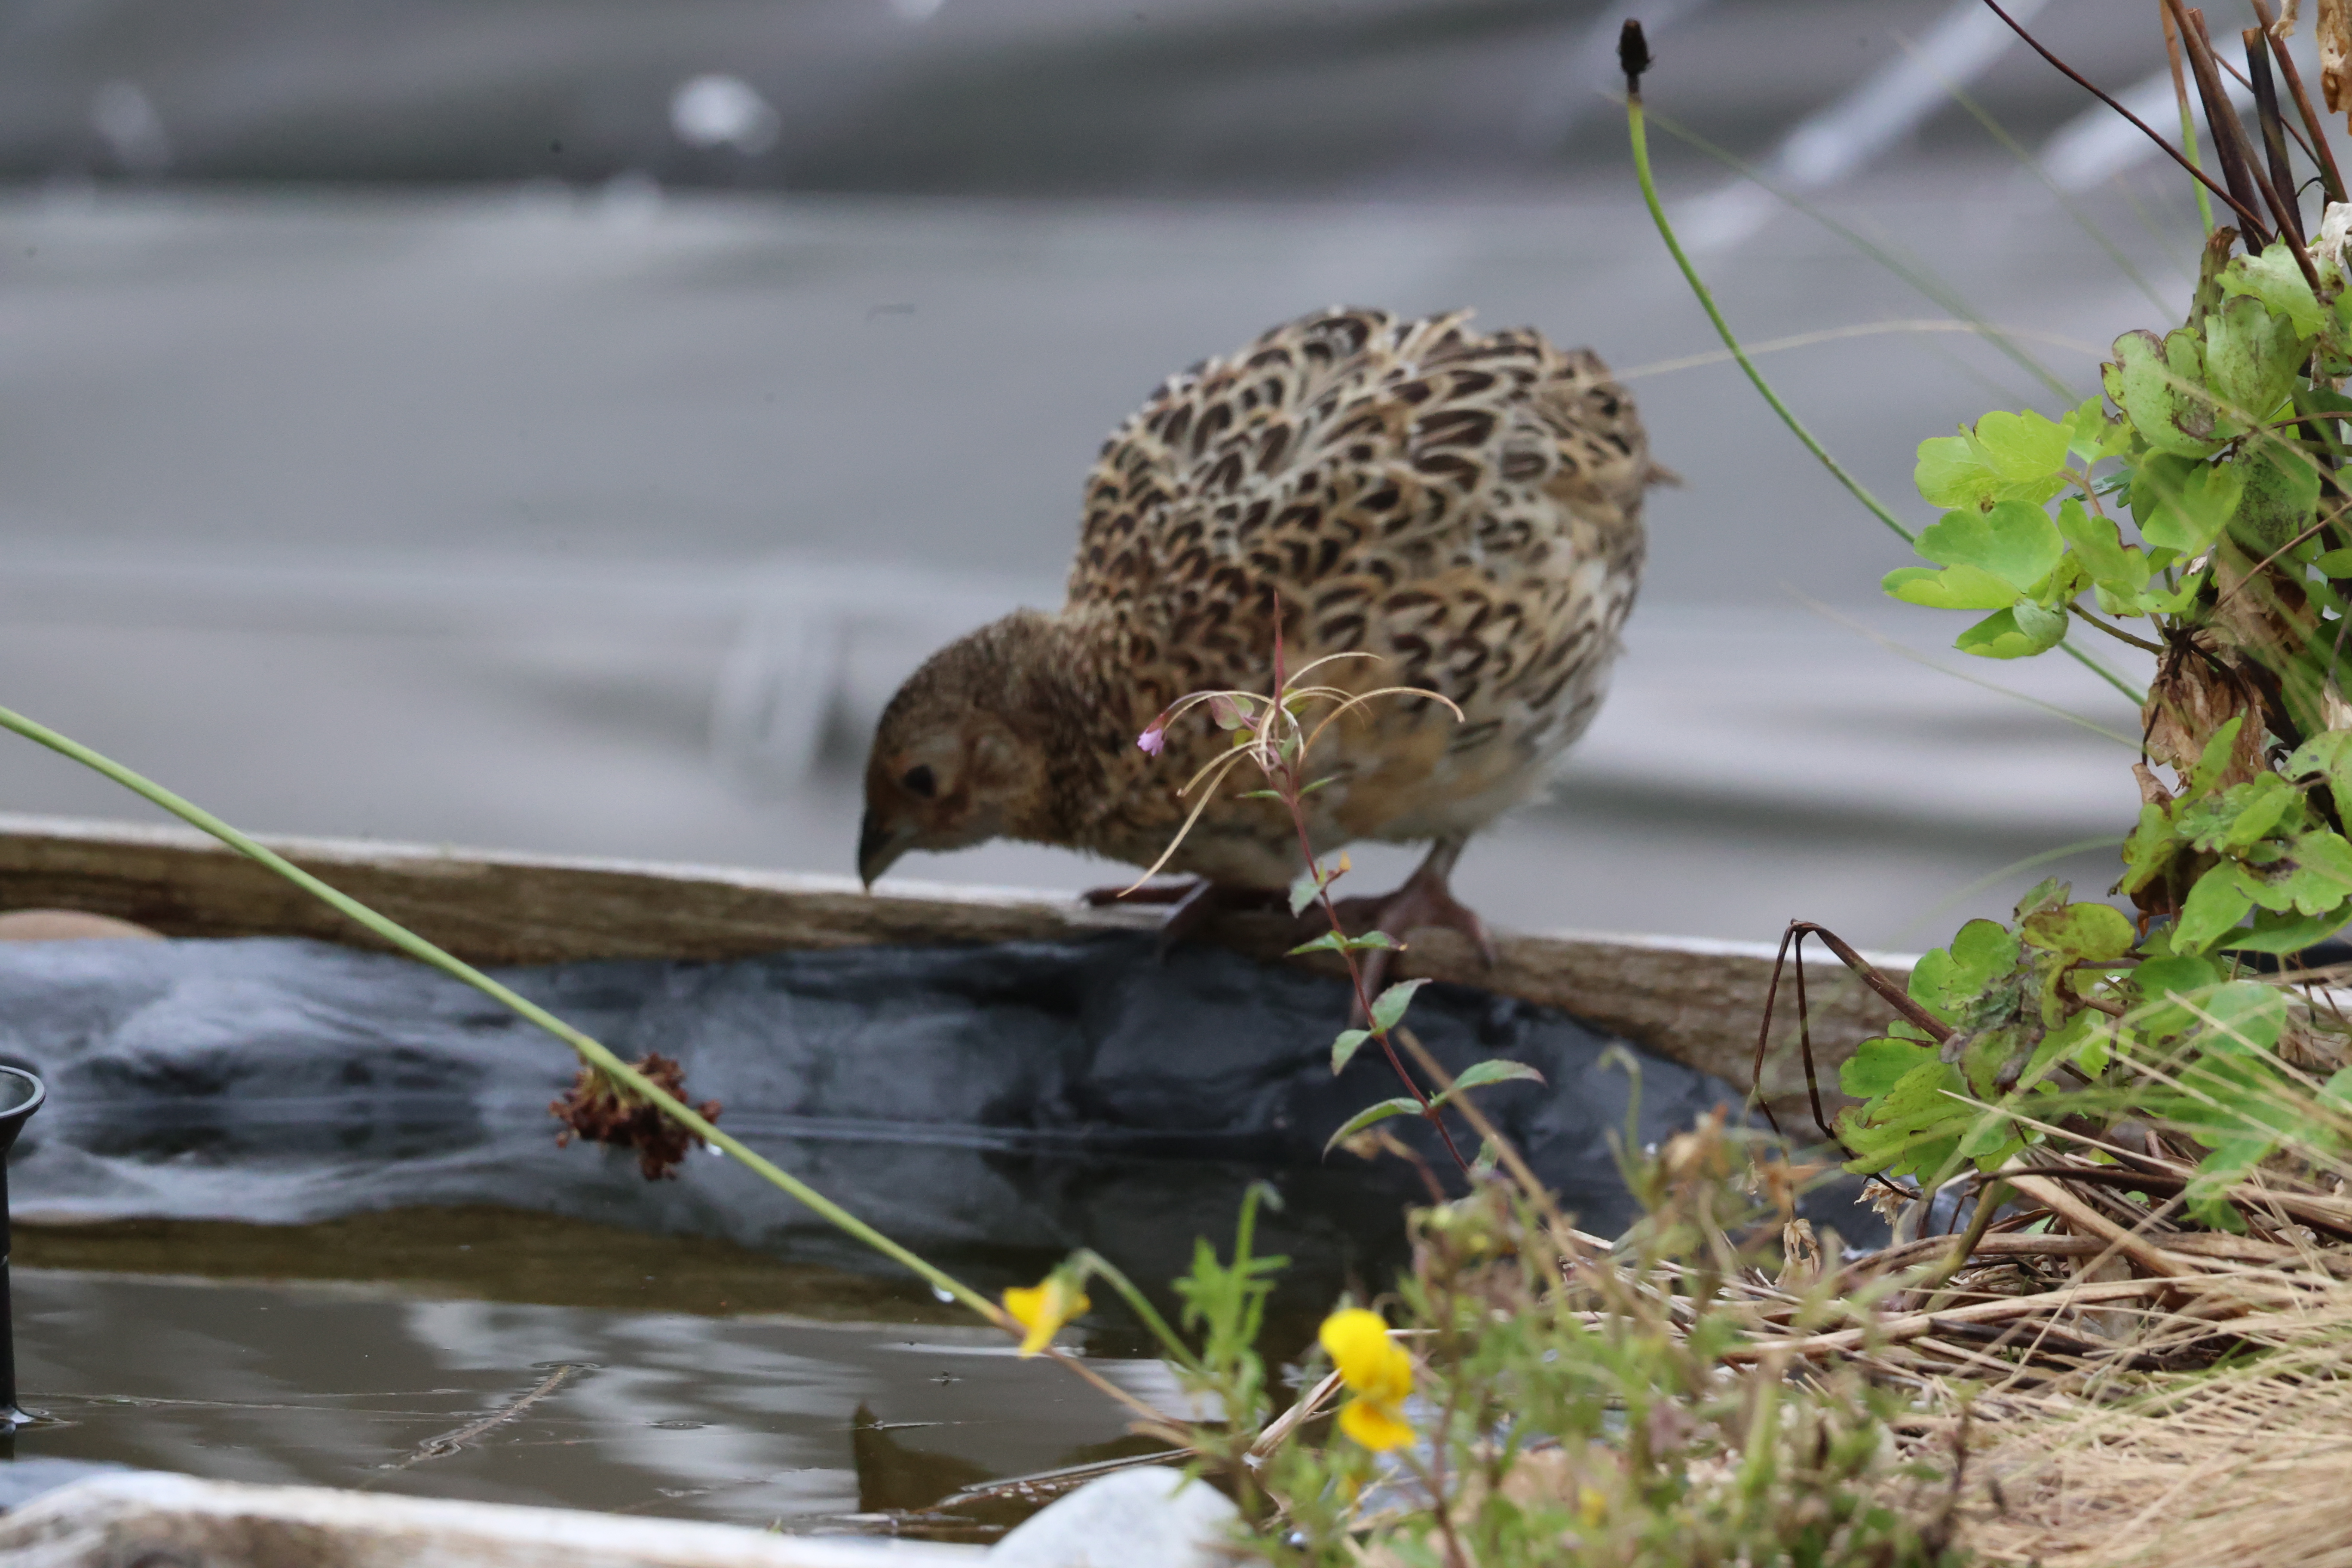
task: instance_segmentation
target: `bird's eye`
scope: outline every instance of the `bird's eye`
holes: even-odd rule
[[[913,795],[927,799],[934,796],[937,786],[934,773],[929,765],[917,765],[906,773],[900,781],[903,787]]]

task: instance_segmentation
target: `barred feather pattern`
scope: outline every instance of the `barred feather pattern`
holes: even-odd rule
[[[1134,754],[1131,730],[1175,699],[1200,689],[1270,689],[1278,612],[1287,669],[1331,654],[1368,654],[1318,672],[1352,689],[1400,685],[1444,695],[1463,710],[1460,721],[1427,698],[1383,698],[1336,729],[1310,763],[1334,782],[1309,797],[1316,850],[1360,837],[1412,841],[1471,831],[1535,792],[1597,712],[1643,565],[1643,497],[1656,470],[1632,400],[1592,352],[1558,349],[1531,329],[1473,334],[1467,312],[1403,321],[1380,310],[1337,309],[1303,317],[1169,380],[1109,438],[1087,484],[1085,519],[1060,624],[1068,668],[1129,725],[1121,762],[1087,781],[1093,802],[1070,801],[1064,842],[1139,864],[1157,857],[1186,807],[1171,788],[1226,744],[1203,716],[1181,723],[1158,763]],[[1172,866],[1224,881],[1274,886],[1302,863],[1294,828],[1270,804],[1225,798],[1209,811]]]

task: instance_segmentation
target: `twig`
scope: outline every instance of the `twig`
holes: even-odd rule
[[[1769,1350],[1790,1355],[1810,1355],[1852,1350],[1874,1340],[1900,1341],[1935,1331],[1939,1322],[2003,1322],[2056,1310],[2144,1299],[2178,1287],[2169,1279],[2140,1279],[2132,1280],[2078,1283],[2055,1291],[1968,1305],[1935,1313],[1920,1312],[1887,1319],[1865,1327],[1830,1331],[1791,1341],[1757,1342],[1726,1352],[1725,1360],[1752,1363]]]
[[[2347,193],[2323,122],[2315,111],[2290,50],[2278,34],[2265,0],[2249,0],[2261,21],[2272,49],[2310,136],[2307,145],[2315,153],[2321,170],[2324,190],[2329,201],[2345,201]]]
[[[1949,1280],[1963,1269],[1983,1241],[1997,1212],[2007,1201],[2002,1189],[2010,1184],[1993,1180],[1979,1185],[1976,1195],[1975,1207],[1968,1231],[1957,1238],[1946,1261],[1931,1279],[1940,1289],[1924,1305],[1932,1311],[1950,1299]]]
[[[2216,63],[2219,68],[2247,90],[2251,96],[2258,91],[2248,71],[2232,65],[2228,59],[2216,54]],[[2285,122],[2282,116],[2281,128],[2284,135],[2292,138],[2316,167],[2318,160],[2301,131],[2293,125]],[[2286,175],[2289,182],[2285,189],[2294,189],[2290,166]],[[2258,33],[2260,28],[2242,29],[2247,34]],[[2274,175],[2278,173],[2274,167]]]
[[[2301,222],[2291,179],[2284,190],[2275,185],[2246,141],[2243,127],[2218,79],[2219,57],[2212,45],[2200,9],[2185,13],[2193,25],[2198,47],[2191,54],[2200,72],[2200,95],[2204,95],[2210,79],[2213,92],[2207,103],[2209,125],[2213,128],[2218,152],[2224,142],[2228,150],[2228,171],[2234,185],[2241,177],[2253,188],[2274,216],[2277,237],[2284,240],[2314,293],[2321,291],[2322,282],[2300,237]],[[2271,237],[2258,230],[2250,237],[2266,247]],[[2274,98],[2271,112],[2275,120]],[[2250,254],[2258,247],[2249,244]]]
[[[2256,104],[2258,127],[2262,132],[2271,184],[2287,202],[2284,214],[2292,238],[2297,246],[2304,244],[2305,234],[2299,205],[2294,199],[2295,188],[2285,144],[2286,126],[2279,111],[2278,100],[2269,62],[2269,42],[2262,27],[2242,29],[2242,44],[2246,59],[2249,86]]]
[[[2042,1177],[2005,1172],[2001,1179],[2028,1197],[2046,1206],[2078,1230],[2099,1237],[2152,1274],[2171,1279],[2197,1275],[2200,1271],[2168,1258],[2143,1237],[2126,1230],[2066,1189],[2062,1183]]]
[[[1640,75],[1648,68],[1650,58],[1639,21],[1628,19],[1621,35],[1620,56],[1628,81],[1627,104],[1637,178],[1654,220],[1672,257],[1735,361],[1781,421],[1857,501],[1908,543],[1917,537],[1892,511],[1842,466],[1772,390],[1733,332],[1673,230],[1658,197],[1651,170],[1643,125],[1643,102],[1639,87]]]
[[[2103,619],[2086,609],[2078,603],[2070,603],[2066,609],[2085,622],[2111,637],[2141,650],[2160,655],[2165,650],[2161,645],[2138,637]]]
[[[586,1369],[582,1363],[563,1363],[554,1367],[546,1378],[498,1410],[464,1426],[426,1439],[403,1458],[380,1468],[389,1470],[401,1470],[426,1461],[454,1456],[477,1438],[518,1417]]]
[[[1513,1142],[1505,1137],[1470,1097],[1456,1094],[1457,1084],[1410,1027],[1400,1023],[1395,1031],[1398,1039],[1439,1088],[1441,1100],[1458,1109],[1478,1135],[1496,1149],[1497,1157],[1544,1216],[1556,1229],[1576,1235],[1582,1240],[1604,1248],[1609,1245],[1603,1238],[1573,1232],[1556,1206],[1550,1194],[1528,1165]]]
[[[1252,1459],[1260,1459],[1270,1454],[1292,1435],[1297,1427],[1325,1411],[1344,1384],[1342,1373],[1335,1369],[1271,1422],[1250,1445],[1247,1453]]]
[[[1818,935],[1852,971],[1893,1007],[1940,1044],[1950,1040],[1956,1030],[1933,1015],[1911,998],[1907,993],[1866,961],[1855,949],[1828,930],[1811,922],[1801,922],[1810,932]]]
[[[2324,287],[2301,237],[2302,226],[2299,210],[2294,202],[2295,188],[2290,176],[2283,187],[2269,175],[2245,140],[2243,128],[2223,94],[2222,102],[2226,131],[2235,158],[2242,160],[2245,174],[2275,217],[2278,238],[2283,239],[2315,295]],[[2211,49],[2201,14],[2193,12],[2200,42],[2210,54]],[[2278,122],[2274,94],[2269,108],[2272,124]],[[2249,46],[2250,58],[2253,58],[2252,47]],[[2224,132],[2216,132],[2218,141]]]
[[[1968,1258],[2091,1257],[2105,1249],[2106,1243],[2096,1238],[2056,1234],[1988,1234],[1978,1238],[1969,1250]],[[1916,1263],[1931,1261],[1949,1249],[1950,1244],[1944,1237],[1935,1237],[1888,1247],[1858,1258],[1841,1270],[1840,1279],[1857,1281]]]
[[[1994,0],[1982,0],[1985,5],[2042,58],[2138,129],[2200,183],[2227,203],[2258,231],[2263,226],[2258,216],[2186,158],[2173,145],[2120,103],[2049,51]]]
[[[1184,1463],[1195,1457],[1195,1449],[1176,1447],[1161,1451],[1130,1455],[1000,1479],[962,1488],[914,1512],[926,1516],[949,1513],[974,1503],[1003,1499],[1033,1502],[1042,1497],[1060,1495],[1089,1480],[1131,1468]]]
[[[1644,109],[1638,84],[1650,61],[1638,21],[1629,19],[1621,37],[1621,60],[1627,71],[1629,132],[1638,182],[1649,212],[1669,252],[1730,353],[1765,401],[1797,438],[1860,504],[1906,542],[1916,544],[1916,535],[1828,451],[1770,387],[1731,329],[1678,239],[1658,195],[1647,150]],[[2060,644],[2066,654],[2139,707],[2147,696],[2071,642]]]
[[[2181,0],[2165,0],[2179,22],[2182,43],[2197,86],[2199,97],[2231,196],[2231,204],[2246,226],[2249,250],[2258,250],[2268,243],[2268,226],[2254,210],[2258,197],[2236,116],[2220,79],[2210,42],[2202,26],[2200,12],[2182,5]]]

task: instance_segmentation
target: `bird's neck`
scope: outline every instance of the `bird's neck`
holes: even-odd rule
[[[984,633],[1003,638],[1006,677],[1002,712],[1038,766],[1040,784],[1006,826],[1009,836],[1038,842],[1082,846],[1089,837],[1086,828],[1114,794],[1114,777],[1158,707],[1125,671],[1113,628],[1084,613],[1055,616],[1024,610]]]

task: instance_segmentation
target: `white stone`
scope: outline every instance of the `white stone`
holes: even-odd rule
[[[1237,1511],[1233,1502],[1204,1481],[1184,1482],[1182,1472],[1168,1467],[1144,1467],[1107,1475],[1062,1498],[1006,1535],[987,1553],[985,1568],[1229,1568],[1235,1559],[1230,1544]]]
[[[477,1502],[388,1496],[322,1488],[249,1486],[156,1471],[90,1479],[54,1490],[0,1518],[0,1561],[12,1568],[103,1568],[125,1563],[300,1563],[311,1568],[984,1568],[989,1555],[974,1547],[864,1538],[793,1536],[726,1525]]]

